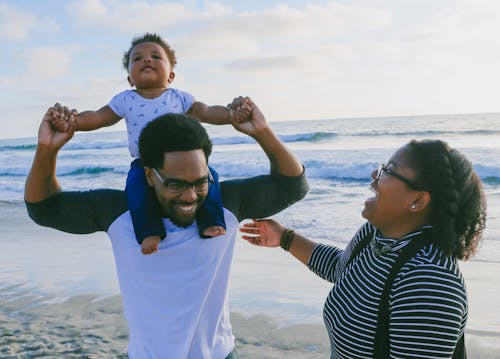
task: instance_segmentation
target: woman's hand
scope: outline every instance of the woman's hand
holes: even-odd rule
[[[279,223],[271,219],[258,219],[242,225],[239,230],[242,234],[241,238],[252,244],[260,246],[269,247],[276,247],[280,246],[280,242],[282,234],[286,228]]]

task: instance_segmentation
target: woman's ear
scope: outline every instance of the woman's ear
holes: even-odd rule
[[[410,212],[419,212],[427,209],[430,208],[431,197],[429,192],[425,191],[421,191],[415,199],[410,206]]]

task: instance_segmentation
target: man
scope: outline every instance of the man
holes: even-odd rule
[[[205,130],[197,121],[183,115],[165,115],[151,122],[142,132],[139,147],[148,183],[154,190],[163,214],[168,237],[160,243],[157,255],[143,256],[135,238],[124,192],[107,189],[83,192],[61,192],[55,172],[58,151],[74,134],[74,113],[68,113],[70,130],[63,133],[55,131],[50,125],[51,109],[45,114],[39,129],[37,149],[31,170],[26,182],[25,199],[30,217],[39,224],[72,233],[88,233],[105,230],[111,239],[125,313],[130,333],[128,353],[131,358],[211,358],[215,359],[236,358],[227,305],[228,280],[239,220],[246,218],[258,218],[270,216],[304,197],[308,188],[302,164],[279,140],[268,125],[263,115],[250,99],[244,99],[252,109],[251,120],[233,126],[239,131],[253,137],[265,152],[270,161],[271,174],[245,179],[220,182],[227,233],[212,239],[201,239],[195,221],[196,212],[208,192],[209,175],[207,162],[211,151],[211,143]]]

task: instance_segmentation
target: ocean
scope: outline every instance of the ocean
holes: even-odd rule
[[[274,217],[287,226],[310,238],[344,247],[362,222],[361,211],[365,200],[369,195],[370,173],[382,162],[386,161],[396,149],[413,139],[441,139],[462,152],[470,159],[483,182],[487,197],[488,209],[487,227],[482,248],[472,262],[483,263],[496,271],[500,270],[500,114],[464,114],[450,115],[388,117],[280,122],[270,122],[271,127],[302,161],[310,181],[311,189],[305,199]],[[74,236],[35,226],[27,216],[22,199],[25,179],[30,167],[36,145],[36,138],[0,139],[0,263],[0,299],[12,301],[29,296],[37,299],[19,307],[18,311],[43,303],[59,303],[78,295],[92,295],[100,299],[119,294],[110,244],[105,234]],[[297,323],[322,323],[322,305],[331,285],[315,276],[280,248],[272,249],[253,247],[239,239],[235,253],[229,302],[232,311],[248,315],[263,313],[272,317],[284,326]],[[130,161],[125,132],[78,133],[61,151],[58,162],[58,177],[64,190],[80,190],[105,187],[123,190]],[[268,172],[268,160],[253,139],[239,133],[229,126],[206,126],[214,145],[210,163],[218,171],[221,180],[258,175]],[[472,327],[500,331],[500,319],[473,319],[469,322]]]

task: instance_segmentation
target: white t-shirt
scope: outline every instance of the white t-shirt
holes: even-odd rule
[[[168,233],[167,238],[160,242],[158,253],[150,255],[143,255],[135,239],[130,215],[128,211],[117,218],[110,226],[108,231],[112,244],[119,283],[130,334],[128,353],[131,359],[178,359],[182,358],[201,359],[216,359],[225,358],[234,348],[234,342],[227,305],[228,285],[238,221],[231,212],[225,210],[225,219],[227,227],[226,235],[208,239],[199,238],[196,222],[186,228],[177,227],[168,219],[163,220]]]
[[[133,359],[177,358],[212,359],[225,359],[234,347],[234,339],[229,321],[227,303],[229,274],[239,219],[268,217],[289,206],[304,197],[309,187],[305,175],[289,177],[272,172],[268,174],[246,179],[229,180],[220,182],[227,234],[210,239],[200,239],[196,224],[180,229],[165,218],[164,223],[169,234],[160,244],[159,253],[146,256],[141,254],[140,247],[136,242],[130,215],[127,209],[127,198],[123,191],[104,189],[76,192],[62,192],[36,203],[26,203],[29,215],[38,224],[71,233],[91,233],[106,230],[111,240],[124,307],[130,333],[129,356]]]
[[[125,118],[128,134],[129,150],[132,157],[139,158],[138,142],[141,131],[145,127],[147,123],[164,114],[171,113],[186,113],[195,101],[194,96],[186,92],[172,88],[168,88],[162,95],[153,99],[147,99],[142,97],[135,90],[126,90],[114,96],[111,100],[108,105],[119,117]]]

